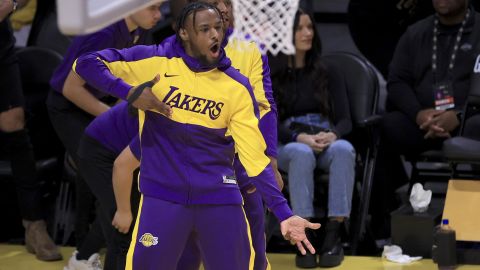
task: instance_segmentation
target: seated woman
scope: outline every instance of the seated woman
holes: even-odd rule
[[[329,173],[328,210],[329,220],[325,229],[326,233],[325,238],[320,250],[319,264],[323,267],[330,267],[339,265],[343,259],[343,250],[341,245],[340,232],[343,222],[350,215],[352,195],[354,182],[355,150],[349,142],[340,138],[351,132],[352,126],[347,95],[345,86],[340,83],[343,79],[333,71],[327,71],[320,61],[321,49],[321,43],[311,16],[300,9],[296,14],[294,24],[294,41],[296,52],[293,56],[280,55],[271,59],[273,87],[278,109],[279,131],[278,165],[281,170],[288,172],[288,181],[290,196],[290,203],[295,214],[307,219],[314,217],[313,199],[314,193],[314,171],[317,167]],[[308,254],[304,256],[298,254],[296,258],[296,265],[303,268],[316,267],[318,263],[314,254]]]

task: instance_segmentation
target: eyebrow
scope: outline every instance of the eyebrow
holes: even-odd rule
[[[201,27],[208,26],[211,24],[207,23],[201,23],[196,26],[197,27]],[[214,23],[216,25],[220,25],[222,24],[222,20],[219,20]]]
[[[200,23],[202,24],[198,24],[197,27],[199,28],[207,26],[207,27],[211,24],[205,23]]]

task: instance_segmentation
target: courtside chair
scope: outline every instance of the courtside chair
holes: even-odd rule
[[[353,128],[352,132],[347,138],[353,145],[357,153],[356,172],[356,177],[350,222],[351,251],[354,256],[357,252],[358,244],[365,236],[368,220],[368,214],[377,150],[379,139],[377,126],[382,118],[378,115],[380,84],[379,74],[375,69],[366,59],[351,53],[342,52],[326,55],[321,58],[323,62],[329,70],[334,69],[338,72],[343,75],[343,82],[346,86]]]
[[[470,89],[465,107],[463,111],[463,116],[460,131],[460,135],[446,140],[443,144],[443,154],[451,165],[452,171],[452,179],[459,178],[463,179],[468,178],[479,179],[480,175],[480,140],[464,137],[464,131],[470,117],[479,117],[480,111],[480,72],[476,66],[471,78]],[[460,165],[468,165],[466,170]]]

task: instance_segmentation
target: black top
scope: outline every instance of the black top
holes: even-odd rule
[[[289,129],[281,124],[286,119],[293,116],[300,116],[309,113],[321,113],[320,103],[315,96],[314,86],[311,80],[310,81],[304,69],[295,69],[295,80],[285,83],[284,88],[288,94],[281,97],[282,100],[278,100],[279,96],[275,95],[277,98],[276,102],[279,109],[279,115],[278,136],[281,143],[285,144],[292,141],[293,132]],[[347,91],[343,82],[343,77],[335,71],[329,70],[327,75],[328,81],[328,87],[330,110],[330,114],[324,117],[331,119],[332,130],[336,133],[338,137],[342,137],[351,132],[352,126]],[[275,86],[277,80],[273,79],[273,91],[279,88]]]
[[[417,113],[423,109],[434,107],[433,79],[431,66],[432,62],[432,47],[434,16],[429,17],[410,26],[407,31],[401,38],[395,51],[394,57],[390,65],[387,88],[388,92],[388,100],[394,107],[407,115],[415,123]],[[466,23],[456,58],[451,78],[454,91],[455,109],[463,109],[470,86],[470,77],[475,63],[480,29],[474,31],[475,22],[480,22],[480,15],[472,10],[469,19]],[[439,23],[437,58],[437,78],[446,79],[448,67],[457,32],[461,25],[446,26]]]
[[[14,60],[15,60],[14,52],[15,40],[13,33],[13,31],[10,25],[8,18],[6,18],[1,22],[0,23],[0,63],[5,64],[6,64]]]

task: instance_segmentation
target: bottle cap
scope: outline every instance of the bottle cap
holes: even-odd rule
[[[443,219],[442,221],[442,225],[448,225],[449,224],[449,220],[447,219]]]

